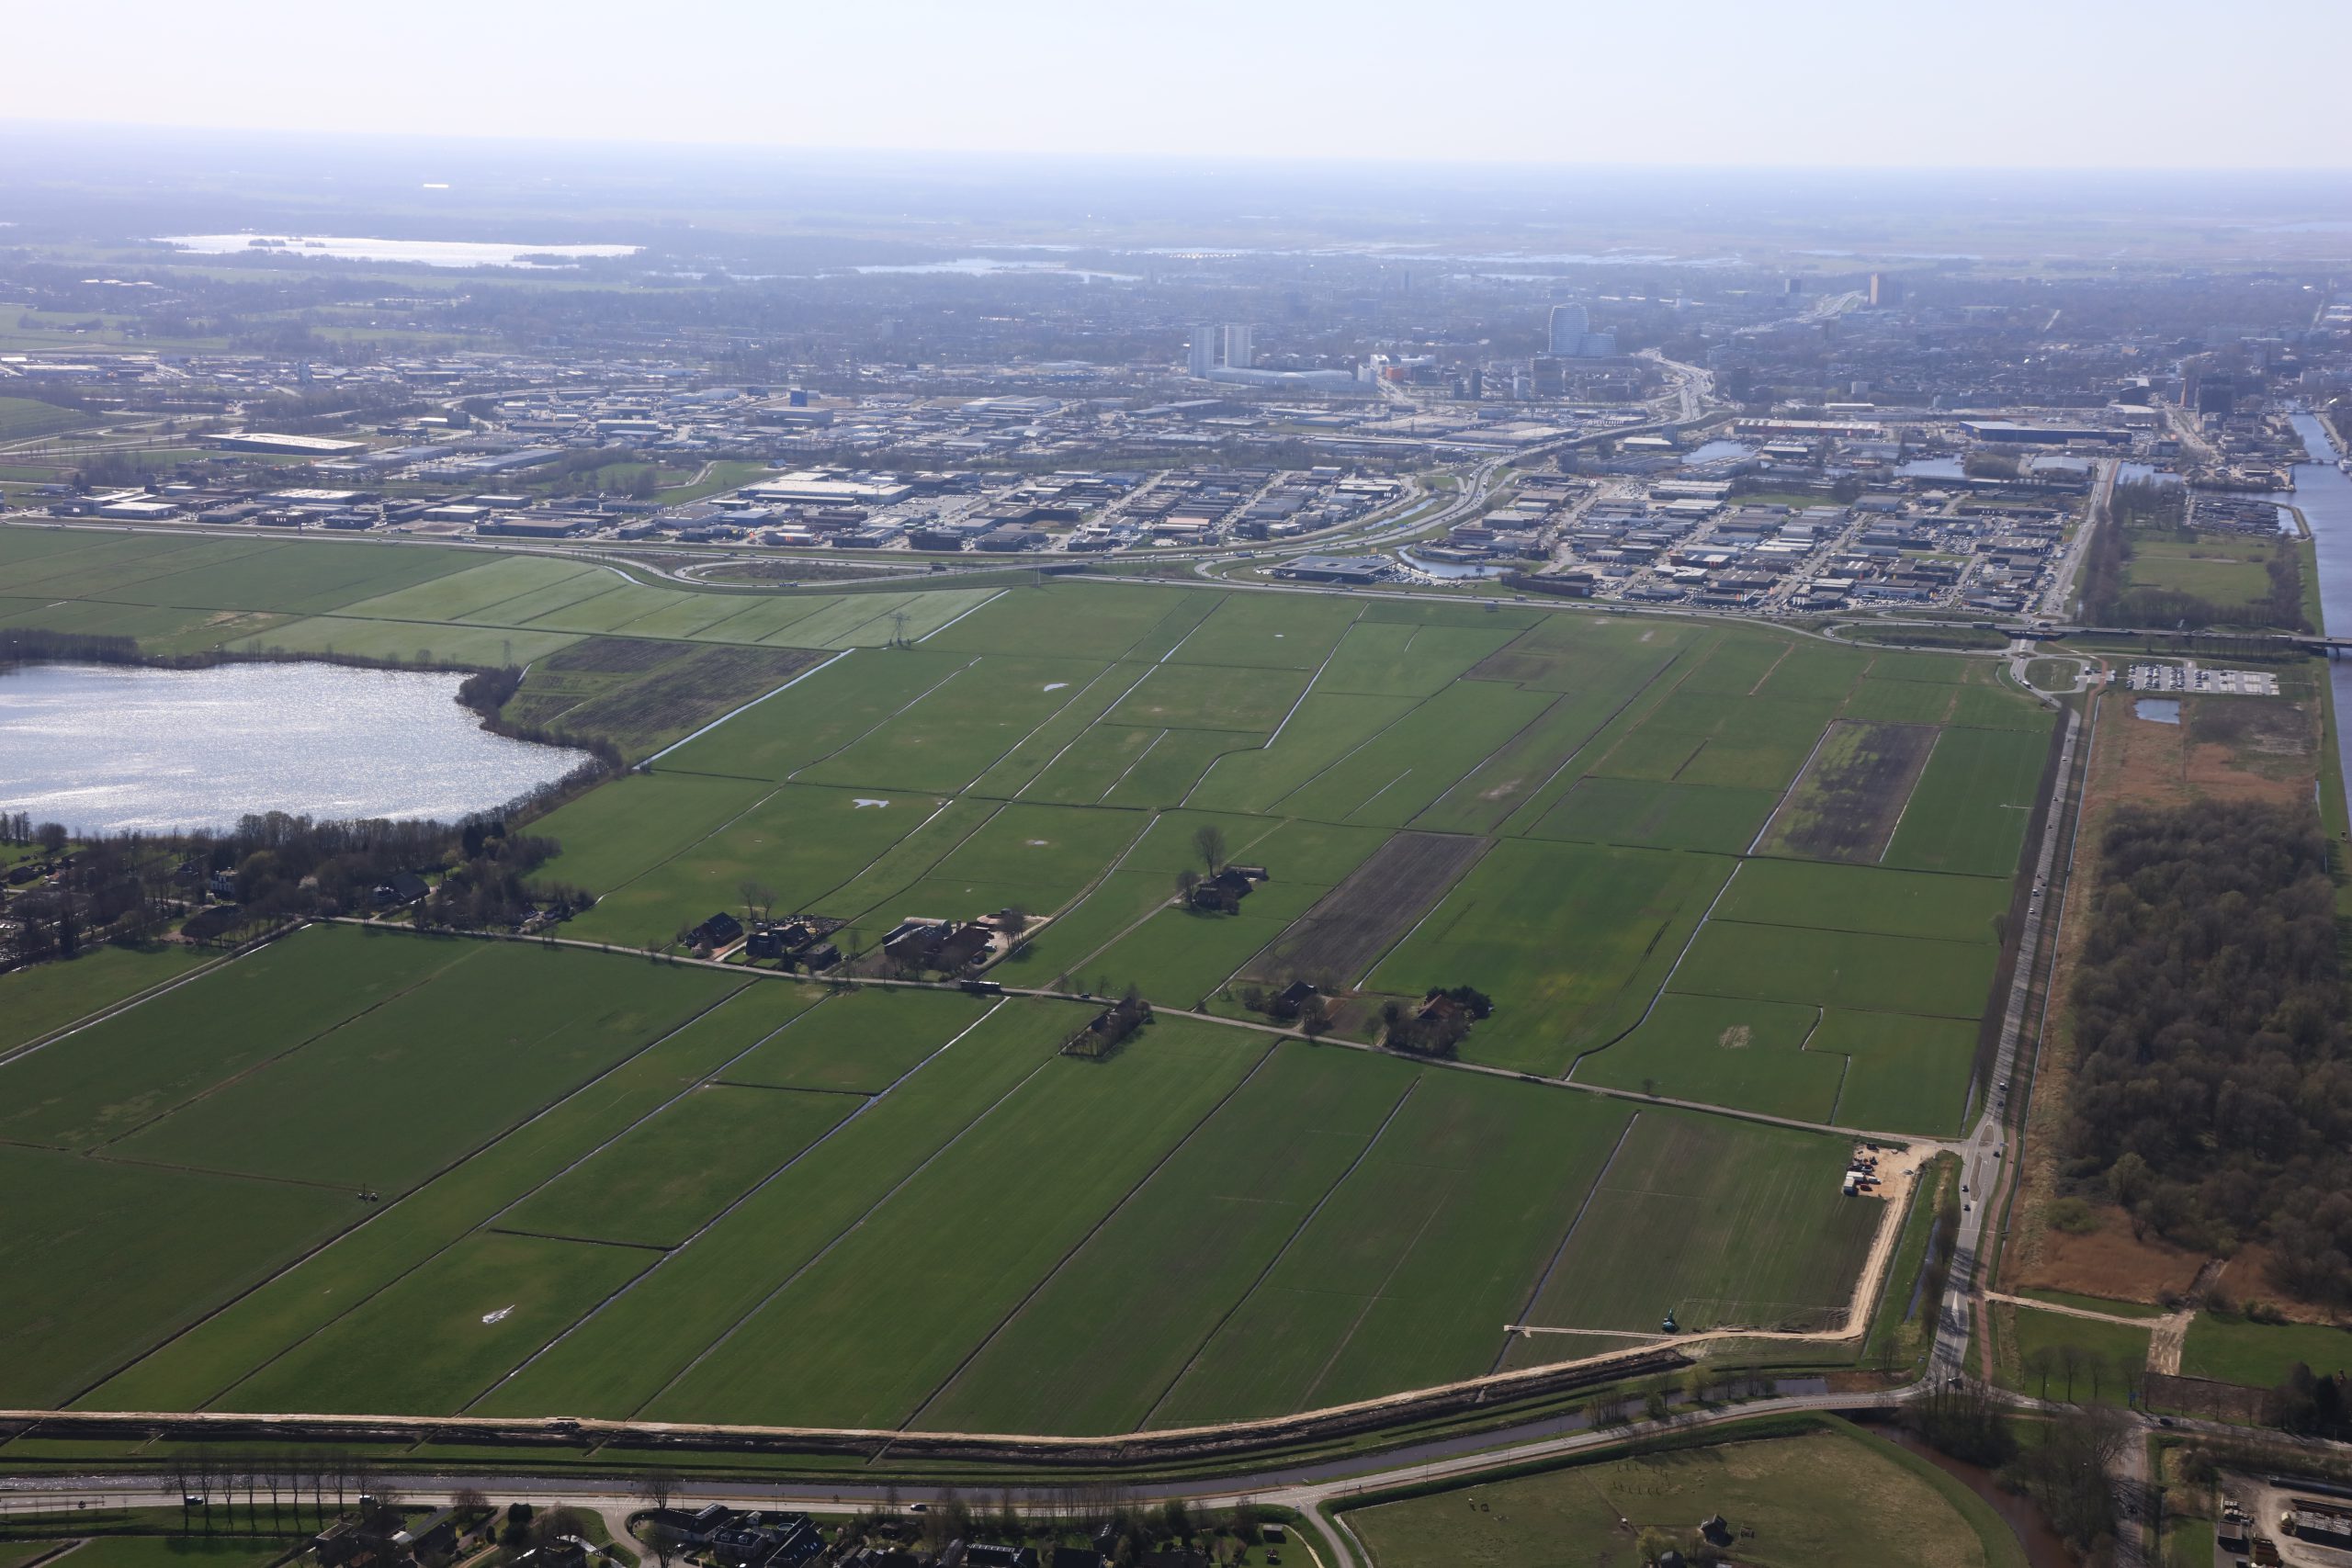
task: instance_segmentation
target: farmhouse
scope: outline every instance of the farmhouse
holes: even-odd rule
[[[1229,865],[1193,888],[1190,901],[1193,908],[1225,914],[1238,913],[1240,903],[1266,875],[1263,868]]]
[[[423,878],[411,872],[400,872],[376,886],[373,893],[376,903],[384,906],[402,906],[413,903],[426,897],[429,889]]]
[[[687,932],[690,946],[718,948],[734,942],[743,935],[743,928],[741,922],[727,911],[719,911],[713,914]]]

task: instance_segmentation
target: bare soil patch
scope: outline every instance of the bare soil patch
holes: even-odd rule
[[[1398,832],[1268,944],[1249,965],[1243,977],[1267,984],[1304,976],[1350,989],[1490,849],[1492,840],[1464,835]]]
[[[2002,1281],[2007,1290],[2042,1289],[2158,1305],[2163,1292],[2186,1293],[2205,1263],[2205,1257],[2156,1239],[2134,1240],[2124,1211],[2113,1206],[2094,1210],[2100,1222],[2098,1230],[2077,1235],[2047,1227],[2041,1234],[2036,1257]]]
[[[548,670],[601,673],[633,673],[650,671],[691,650],[690,646],[650,639],[602,637],[592,637],[550,654],[542,662]]]
[[[1763,841],[1765,849],[1818,859],[1870,863],[1881,858],[1940,732],[1936,727],[1841,719],[1832,722],[1798,783],[1771,821]]]

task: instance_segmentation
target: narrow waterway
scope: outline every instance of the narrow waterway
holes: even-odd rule
[[[2338,454],[2320,419],[2307,413],[2295,413],[2290,419],[2312,462],[2295,465],[2293,502],[2301,512],[2314,539],[2324,630],[2335,637],[2352,633],[2352,480],[2336,468]],[[2347,779],[2352,779],[2352,745],[2348,745],[2343,721],[2352,717],[2352,660],[2333,661],[2331,674],[2339,727],[2337,737],[2339,761]]]

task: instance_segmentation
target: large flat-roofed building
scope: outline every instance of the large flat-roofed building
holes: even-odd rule
[[[1962,421],[1962,427],[1973,438],[1981,442],[2033,445],[2064,445],[2077,442],[2126,443],[2133,438],[2130,430],[2083,425],[2031,424],[2005,421]]]
[[[1325,582],[1346,585],[1365,585],[1385,581],[1395,576],[1395,565],[1384,557],[1373,556],[1342,557],[1305,555],[1272,569],[1272,576],[1291,581]]]
[[[758,501],[782,502],[808,502],[840,505],[857,504],[888,506],[914,494],[914,487],[894,479],[847,479],[810,471],[782,474],[742,488],[741,494]]]
[[[210,437],[210,444],[219,450],[322,458],[352,455],[368,450],[364,442],[288,434],[249,432],[232,432]]]

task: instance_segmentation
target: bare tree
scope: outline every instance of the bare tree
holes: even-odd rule
[[[1215,823],[1205,823],[1196,829],[1193,838],[1193,846],[1210,875],[1214,875],[1224,868],[1227,860],[1227,843],[1224,830]]]

